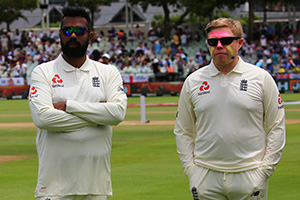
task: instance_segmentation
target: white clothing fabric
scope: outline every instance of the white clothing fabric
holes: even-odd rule
[[[214,65],[212,61],[209,65],[198,70],[192,74],[186,79],[182,89],[179,101],[178,110],[174,132],[176,136],[177,149],[185,174],[189,167],[195,164],[215,171],[224,172],[241,172],[260,168],[269,178],[281,158],[283,148],[285,144],[285,118],[283,106],[278,89],[273,79],[268,72],[253,65],[245,62],[239,57],[239,61],[233,70],[226,75],[222,74]]]
[[[211,170],[195,165],[193,166],[188,173],[188,175],[190,182],[190,189],[194,200],[198,199],[221,200],[266,200],[268,191],[268,182],[267,177],[264,172],[259,169],[236,173],[219,172]]]
[[[70,195],[66,196],[60,197],[55,196],[39,198],[36,199],[38,200],[107,200],[107,196],[103,196],[87,195]]]
[[[110,171],[110,162],[112,131],[111,125],[116,125],[124,119],[127,105],[127,97],[123,89],[123,82],[119,71],[113,66],[105,65],[87,58],[84,64],[79,69],[75,68],[66,62],[61,54],[56,60],[41,64],[34,69],[31,76],[31,86],[29,99],[29,103],[34,123],[38,127],[36,142],[39,161],[39,166],[38,181],[35,193],[36,198],[48,196],[84,195],[93,194],[91,195],[112,196],[112,191]],[[66,112],[54,108],[53,103],[66,101]]]

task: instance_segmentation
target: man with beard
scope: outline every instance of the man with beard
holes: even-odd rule
[[[89,14],[82,8],[74,7],[64,7],[60,32],[62,54],[55,60],[40,65],[33,70],[29,100],[33,120],[37,128],[37,137],[36,141],[39,165],[38,179],[35,194],[36,200],[107,200],[112,194],[110,160],[112,132],[112,125],[116,125],[124,119],[127,105],[127,98],[124,92],[122,79],[118,70],[113,66],[108,66],[88,58],[86,54],[87,48],[92,37]]]

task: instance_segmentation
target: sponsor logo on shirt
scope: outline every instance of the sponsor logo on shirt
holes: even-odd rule
[[[247,81],[248,83],[248,81],[244,79],[242,81],[241,79],[240,86],[240,91],[247,91],[248,85]]]
[[[193,199],[196,200],[200,200],[199,197],[197,190],[198,189],[194,186],[191,191],[192,193]]]
[[[200,96],[201,95],[210,93],[210,86],[208,82],[207,81],[203,81],[203,82],[199,89],[201,91],[197,94]]]
[[[283,102],[281,98],[281,96],[282,95],[278,94],[278,109],[280,109],[284,108]]]
[[[252,195],[250,196],[259,196],[260,192],[261,191],[253,191]]]
[[[124,92],[124,88],[120,86],[119,86],[117,91],[121,91]]]
[[[30,96],[29,94],[30,98],[37,97],[38,96],[37,91],[37,89],[36,88],[32,86],[30,90]]]
[[[52,79],[52,84],[53,82],[52,87],[64,87],[63,81],[59,75],[57,74],[56,73]]]

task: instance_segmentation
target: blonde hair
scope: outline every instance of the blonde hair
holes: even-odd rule
[[[212,30],[223,27],[229,27],[234,35],[241,38],[243,37],[243,30],[242,26],[240,22],[231,18],[218,18],[208,23],[205,29],[206,34],[208,37],[208,35]]]

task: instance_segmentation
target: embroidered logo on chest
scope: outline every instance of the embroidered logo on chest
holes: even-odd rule
[[[100,82],[99,77],[93,77],[92,79],[92,83],[93,87],[100,87]]]
[[[242,81],[241,79],[240,86],[240,91],[247,91],[248,87],[248,81],[244,79]]]

